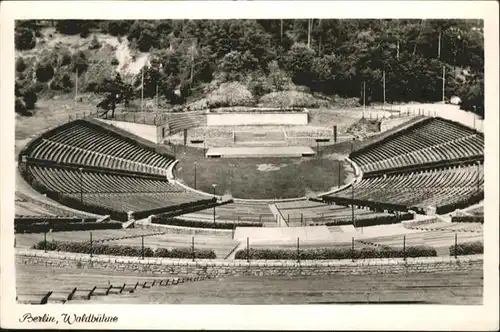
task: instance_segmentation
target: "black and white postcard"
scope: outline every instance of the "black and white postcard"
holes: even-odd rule
[[[498,330],[498,2],[287,1],[21,2],[1,3],[2,194],[1,327],[19,328],[308,329],[423,329]]]

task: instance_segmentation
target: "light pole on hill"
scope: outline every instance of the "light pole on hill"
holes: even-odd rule
[[[215,226],[215,223],[216,213],[215,206],[216,206],[214,201],[213,214],[213,221]],[[217,184],[212,184],[213,190],[213,195],[216,200],[215,191],[215,190],[217,186]]]
[[[356,227],[355,221],[354,204],[354,183],[352,183],[351,190],[351,204],[352,220],[353,226]]]
[[[83,204],[83,168],[79,168],[80,176],[80,199],[82,206]]]
[[[476,110],[476,105],[473,105],[474,110],[473,119],[473,128],[476,129],[476,124],[475,126],[476,118],[476,113],[477,115]]]
[[[198,186],[196,186],[197,182],[196,179],[197,181],[197,164],[198,163],[194,162],[194,188],[196,191],[196,187]]]
[[[477,191],[479,195],[480,189],[480,163],[481,165],[480,161],[477,161]]]
[[[356,227],[355,222],[354,204],[354,181],[351,186],[351,205],[352,219],[352,223],[354,227]],[[354,137],[351,141],[351,155],[353,152],[353,147],[355,139]]]

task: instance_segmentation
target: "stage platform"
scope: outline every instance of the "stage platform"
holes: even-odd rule
[[[336,240],[326,226],[308,226],[306,227],[237,227],[235,232],[234,239],[238,241],[246,241],[247,237],[252,243],[286,243],[290,242],[295,243],[299,237],[300,241],[315,242],[325,242],[330,243]]]
[[[314,156],[315,152],[312,148],[305,146],[285,146],[269,147],[262,146],[258,147],[220,147],[208,149],[206,156],[216,158],[232,158],[255,157],[293,157]]]

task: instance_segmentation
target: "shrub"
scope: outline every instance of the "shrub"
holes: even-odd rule
[[[111,61],[111,65],[115,66],[119,65],[119,61],[115,56]]]
[[[88,61],[86,55],[81,51],[75,53],[72,57],[73,70],[75,73],[77,69],[79,73],[83,73],[88,67]]]
[[[153,249],[148,247],[139,247],[116,245],[112,245],[97,243],[92,243],[92,254],[101,255],[121,256],[140,257],[144,254],[144,257],[182,258],[192,258],[192,249],[188,248],[175,248],[171,250],[164,248]],[[81,242],[45,241],[40,241],[31,247],[34,249],[44,250],[80,253],[86,253],[90,254],[91,249],[89,241]],[[195,258],[206,259],[215,259],[216,257],[214,250],[195,250]]]
[[[35,105],[37,101],[37,95],[35,91],[36,86],[30,86],[26,88],[25,87],[23,94],[23,99],[25,106],[27,110],[31,110],[35,108]]]
[[[436,210],[436,214],[445,214],[456,210],[457,209],[461,209],[477,203],[484,199],[484,192],[483,192],[476,194],[469,197],[468,198],[458,202],[445,205],[437,206]]]
[[[63,53],[59,55],[59,62],[61,66],[66,66],[71,64],[72,60],[71,53],[67,50],[63,50],[65,51],[60,51]]]
[[[25,114],[27,110],[26,106],[23,99],[19,97],[16,97],[15,102],[15,112],[21,114]]]
[[[52,65],[49,61],[44,61],[46,62],[40,63],[37,67],[36,72],[36,76],[37,80],[43,83],[48,82],[54,75],[54,69]]]
[[[70,75],[67,73],[62,74],[58,73],[57,73],[52,80],[49,85],[50,89],[55,90],[67,92],[70,92],[73,87],[73,82]]]
[[[14,225],[27,225],[39,223],[45,223],[49,222],[54,223],[95,223],[97,219],[95,218],[90,218],[68,217],[62,217],[40,216],[16,216],[14,219]]]
[[[23,72],[27,67],[27,66],[23,58],[22,57],[18,57],[16,61],[15,66],[17,72]]]
[[[206,98],[209,107],[214,108],[220,107],[237,106],[250,106],[254,103],[252,94],[245,86],[239,83],[235,82],[229,83],[224,83],[220,85],[218,89],[208,94]]]
[[[47,221],[49,222],[36,223],[30,224],[15,224],[15,233],[42,233],[52,231],[52,232],[75,231],[97,230],[108,229],[122,229],[122,224],[118,222],[87,223],[75,222],[64,223]]]
[[[91,50],[93,50],[100,49],[102,45],[98,40],[96,36],[94,35],[90,43],[89,48]]]
[[[470,242],[459,244],[458,244],[455,249],[455,245],[450,246],[449,248],[450,256],[455,256],[455,250],[457,256],[462,255],[466,255],[483,254],[483,243],[480,241],[476,241],[474,242]]]
[[[404,249],[400,248],[380,247],[374,248],[370,247],[352,250],[349,248],[323,248],[300,250],[299,255],[300,259],[305,260],[347,259],[391,258],[414,257],[421,257],[438,256],[436,251],[433,247],[419,246],[409,246]],[[297,259],[297,251],[292,249],[249,249],[249,258],[253,260],[261,260],[282,259],[284,260]],[[236,252],[235,259],[247,259],[247,251],[244,249]]]
[[[356,219],[356,227],[365,227],[378,225],[393,224],[398,223],[405,220],[413,220],[413,213],[402,213],[398,215],[394,215],[380,216],[371,218],[361,219]],[[326,226],[342,225],[352,224],[352,220],[348,219],[344,219],[336,221],[330,222],[325,223]]]
[[[15,45],[16,49],[21,50],[28,50],[34,48],[36,45],[36,39],[33,33],[30,29],[24,28],[18,28],[20,29],[16,29],[15,36]]]
[[[310,94],[304,92],[294,91],[280,91],[278,92],[274,92],[267,94],[260,98],[259,105],[270,107],[309,107],[313,108],[324,107],[329,106],[327,101],[316,98]]]
[[[484,216],[454,216],[451,218],[451,222],[473,223],[479,223],[483,224],[484,222]]]
[[[162,248],[157,248],[154,254],[155,257],[178,258],[193,258],[193,252],[191,248],[176,248],[172,249]],[[215,253],[211,250],[201,249],[203,250],[195,249],[194,253],[196,258],[205,259],[215,259],[216,257]]]
[[[143,29],[145,30],[142,30],[138,39],[137,40],[137,44],[139,51],[144,52],[148,52],[151,48],[153,44],[154,38],[154,36],[152,32],[148,29]]]

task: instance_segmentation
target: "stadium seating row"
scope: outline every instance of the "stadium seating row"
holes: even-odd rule
[[[351,220],[352,216],[352,208],[346,206],[332,205],[306,200],[300,201],[280,202],[275,204],[280,211],[284,218],[290,221],[289,223],[311,222],[318,223],[325,223],[343,220]],[[367,209],[354,208],[355,219],[366,218],[371,218],[391,215],[388,213],[371,211]]]
[[[414,206],[424,208],[431,206],[442,206],[456,203],[467,199],[473,195],[483,191],[484,179],[484,172],[483,165],[471,165],[463,167],[441,168],[428,171],[409,173],[401,173],[388,176],[365,177],[360,183],[355,185],[353,194],[350,188],[344,191],[331,195],[336,197],[351,198],[354,194],[354,199],[405,205],[410,207]]]
[[[418,123],[402,135],[395,135],[390,139],[386,140],[380,144],[375,144],[365,149],[359,153],[353,153],[351,159],[359,165],[363,172],[370,172],[425,163],[436,162],[482,155],[484,150],[484,136],[477,133],[473,130],[440,118],[434,118]]]
[[[171,134],[174,134],[184,129],[188,129],[197,127],[206,126],[207,124],[207,119],[206,115],[204,111],[196,112],[187,112],[171,113],[165,116],[164,121],[168,122],[169,129]]]
[[[122,139],[117,135],[112,135],[105,130],[99,130],[91,126],[76,122],[61,130],[39,140],[34,145],[29,157],[45,160],[55,161],[61,163],[72,163],[90,166],[106,167],[109,168],[141,171],[160,175],[164,175],[167,168],[173,161],[173,159],[159,154],[152,150],[144,148]]]
[[[76,169],[66,169],[33,165],[29,167],[29,171],[35,179],[50,191],[60,193],[76,199],[83,198],[84,203],[110,208],[119,211],[139,211],[171,206],[189,202],[198,199],[206,199],[206,197],[193,192],[185,191],[165,180],[143,178],[131,176],[106,174],[83,170],[81,172]]]

